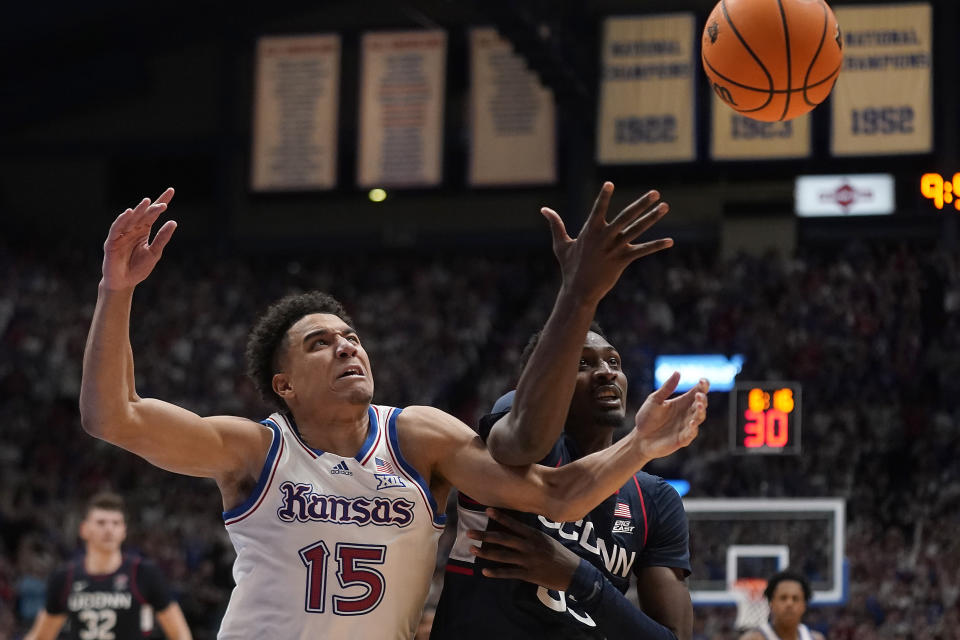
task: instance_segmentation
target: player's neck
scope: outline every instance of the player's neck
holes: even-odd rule
[[[584,425],[581,429],[576,425],[572,425],[568,423],[565,428],[568,434],[572,437],[578,448],[581,454],[585,456],[590,454],[607,448],[612,445],[613,439],[613,428],[597,424]]]
[[[95,549],[91,546],[88,546],[84,558],[84,568],[87,573],[91,575],[105,575],[113,573],[120,567],[123,561],[122,551],[118,550],[104,551]]]
[[[771,626],[778,637],[782,640],[799,640],[800,637],[799,632],[799,626],[788,623],[778,623],[771,621]]]
[[[299,407],[294,417],[300,435],[310,447],[345,457],[351,457],[357,454],[367,437],[369,430],[368,406],[348,405],[335,410],[309,411]]]

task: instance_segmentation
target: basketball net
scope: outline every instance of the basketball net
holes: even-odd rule
[[[769,612],[769,606],[764,594],[767,582],[764,578],[743,578],[737,580],[733,586],[733,590],[737,597],[737,614],[735,624],[737,630],[753,629],[758,627],[768,620]]]

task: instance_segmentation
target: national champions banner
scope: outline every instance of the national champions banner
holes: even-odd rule
[[[474,186],[552,183],[556,181],[556,152],[555,103],[552,91],[542,85],[537,75],[527,67],[524,58],[513,51],[511,44],[491,28],[475,28],[470,30],[471,64],[471,138],[469,182]]]
[[[365,33],[362,39],[362,65],[357,182],[362,187],[382,186],[421,187],[438,185],[441,181],[445,79],[446,33],[441,30]]]
[[[810,118],[808,114],[783,122],[766,122],[754,120],[738,113],[713,94],[712,99],[712,117],[711,158],[715,160],[744,160],[801,158],[808,157],[811,152]]]
[[[336,184],[337,130],[341,44],[338,35],[303,35],[299,36],[269,36],[260,38],[257,43],[252,152],[251,157],[251,186],[254,191],[332,189]]]
[[[834,10],[840,26],[844,48],[843,68],[832,94],[832,153],[837,156],[911,154],[932,152],[933,135],[932,90],[932,11],[929,2],[895,5],[835,6]]]
[[[692,13],[650,16],[612,17],[604,20],[601,88],[598,119],[597,146],[597,161],[603,164],[621,164],[692,161],[696,157],[694,104],[695,38],[695,20]]]

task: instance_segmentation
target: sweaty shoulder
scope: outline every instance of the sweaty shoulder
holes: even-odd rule
[[[457,418],[438,409],[427,406],[411,406],[404,409],[397,418],[398,437],[405,453],[414,454],[412,447],[420,448],[439,448],[435,452],[438,456],[446,446],[471,439],[477,435]]]
[[[766,640],[764,636],[761,632],[755,630],[747,631],[747,632],[740,636],[739,640]]]

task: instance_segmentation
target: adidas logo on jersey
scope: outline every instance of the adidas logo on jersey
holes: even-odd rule
[[[341,461],[330,470],[330,475],[343,475],[352,476],[353,474],[349,469],[345,461]]]
[[[613,527],[612,532],[615,533],[631,533],[634,531],[635,527],[630,520],[616,520]]]

